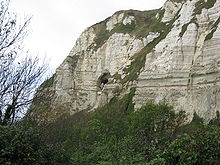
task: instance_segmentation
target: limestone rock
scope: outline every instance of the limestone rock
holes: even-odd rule
[[[218,62],[220,59],[219,50],[220,52],[219,23],[218,27],[213,35],[213,38],[209,40],[205,40],[212,26],[208,25],[212,22],[216,22],[219,18],[220,1],[216,1],[215,5],[209,9],[204,9],[200,15],[194,15],[195,5],[196,1],[187,1],[182,7],[180,11],[180,16],[175,21],[173,27],[165,39],[160,42],[155,48],[154,52],[146,56],[146,61],[145,66],[138,79],[137,90],[135,98],[136,108],[139,108],[145,101],[153,101],[157,103],[164,102],[171,104],[177,110],[185,110],[192,118],[192,114],[196,112],[196,113],[207,121],[215,117],[216,111],[220,111],[220,103],[218,100],[220,96],[219,90],[220,90],[219,81],[219,71]],[[185,32],[181,38],[179,34],[183,29],[184,23],[190,22],[194,16],[198,20],[195,22],[189,23]]]
[[[133,100],[136,109],[140,108],[146,102],[151,101],[158,103],[164,102],[173,105],[176,111],[185,110],[189,115],[189,121],[195,112],[201,117],[208,121],[216,117],[216,112],[220,110],[220,28],[219,24],[220,20],[220,0],[212,1],[213,4],[206,4],[212,2],[203,0],[168,0],[161,9],[150,11],[121,11],[116,13],[111,17],[87,29],[82,33],[69,55],[59,67],[56,71],[52,88],[54,91],[52,108],[56,113],[56,108],[65,105],[65,109],[68,109],[70,114],[85,110],[90,111],[95,109],[109,102],[114,95],[114,90],[118,85],[125,91],[133,87],[137,88]],[[199,3],[203,5],[196,5]]]
[[[134,21],[135,21],[135,17],[133,16],[127,16],[123,21],[124,26],[125,25],[130,24]]]
[[[106,28],[109,32],[110,31],[113,29],[114,29],[115,25],[121,22],[122,22],[124,15],[124,13],[119,13],[121,14],[114,14],[106,24]]]

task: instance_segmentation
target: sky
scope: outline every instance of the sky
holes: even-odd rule
[[[160,8],[165,2],[165,0],[152,0],[154,1],[146,0],[11,0],[11,11],[16,12],[20,18],[32,16],[31,22],[28,28],[29,35],[25,38],[24,42],[25,48],[30,50],[33,54],[38,55],[42,58],[46,56],[47,59],[52,70],[54,70],[60,65],[74,45],[76,40],[83,31],[88,27],[103,20],[112,15],[117,11],[122,10],[134,9],[137,10],[147,10]]]

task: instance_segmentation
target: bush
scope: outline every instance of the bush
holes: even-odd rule
[[[80,147],[73,154],[71,158],[73,164],[117,164],[124,165],[145,163],[155,158],[158,152],[162,150],[166,144],[167,141],[170,140],[175,131],[184,120],[185,115],[182,113],[175,114],[170,106],[166,105],[155,105],[150,103],[145,105],[139,110],[135,112],[133,111],[125,111],[126,109],[123,105],[123,100],[128,100],[124,98],[119,102],[122,104],[117,104],[118,100],[114,101],[104,109],[96,111],[92,116],[92,118],[81,128]],[[159,159],[153,161],[155,162],[162,161]],[[118,110],[115,105],[119,108]]]
[[[214,125],[204,125],[202,119],[195,114],[192,122],[183,126],[186,116],[184,112],[174,113],[172,107],[164,104],[158,105],[150,103],[145,105],[140,109],[134,112],[132,98],[134,94],[133,88],[131,92],[121,99],[113,98],[110,103],[92,113],[85,114],[81,113],[51,124],[44,128],[44,139],[48,144],[58,146],[53,148],[58,154],[61,149],[64,153],[61,159],[55,159],[53,164],[88,165],[160,165],[197,164],[201,165],[210,164],[219,164],[220,150],[220,130],[218,126]]]
[[[20,124],[16,124],[18,125],[6,126],[0,126],[0,164],[5,165],[37,165],[56,164],[57,160],[56,161],[56,156],[58,156],[53,147],[45,144],[41,141],[39,132],[35,129],[31,127],[26,127]]]
[[[187,164],[196,165],[218,165],[220,162],[220,133],[219,128],[218,128],[214,126],[207,126],[203,125],[198,131],[193,134],[184,134],[179,137],[171,143],[170,144],[168,148],[164,151],[163,156],[167,163],[171,165],[189,165]]]

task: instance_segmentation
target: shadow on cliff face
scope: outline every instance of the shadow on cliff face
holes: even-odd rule
[[[98,89],[103,89],[103,87],[106,86],[104,85],[108,83],[109,79],[111,76],[110,72],[108,71],[106,71],[100,75],[97,81],[97,85]]]

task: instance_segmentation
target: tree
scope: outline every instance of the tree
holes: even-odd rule
[[[202,122],[197,130],[190,134],[189,133],[185,133],[179,136],[167,146],[167,147],[161,154],[161,158],[165,160],[166,160],[167,164],[174,165],[189,165],[187,164],[196,165],[219,165],[220,163],[220,131],[219,127],[211,125],[212,126],[204,125]]]
[[[62,153],[59,149],[54,149],[54,145],[49,145],[42,140],[44,139],[41,139],[40,131],[35,128],[30,126],[23,123],[19,123],[18,125],[14,124],[9,126],[0,126],[0,164],[3,165],[40,165],[59,164],[63,164],[58,162],[63,161],[64,158]]]
[[[16,14],[9,12],[8,7],[9,9],[10,0],[2,0],[0,3],[0,125],[6,125],[14,122],[19,117],[21,117],[25,110],[30,104],[32,100],[34,91],[41,81],[43,73],[45,72],[47,68],[45,64],[40,65],[39,59],[27,55],[27,52],[23,51],[22,46],[22,42],[27,34],[27,27],[31,19],[32,18],[28,18],[23,21],[23,23],[19,23]]]

